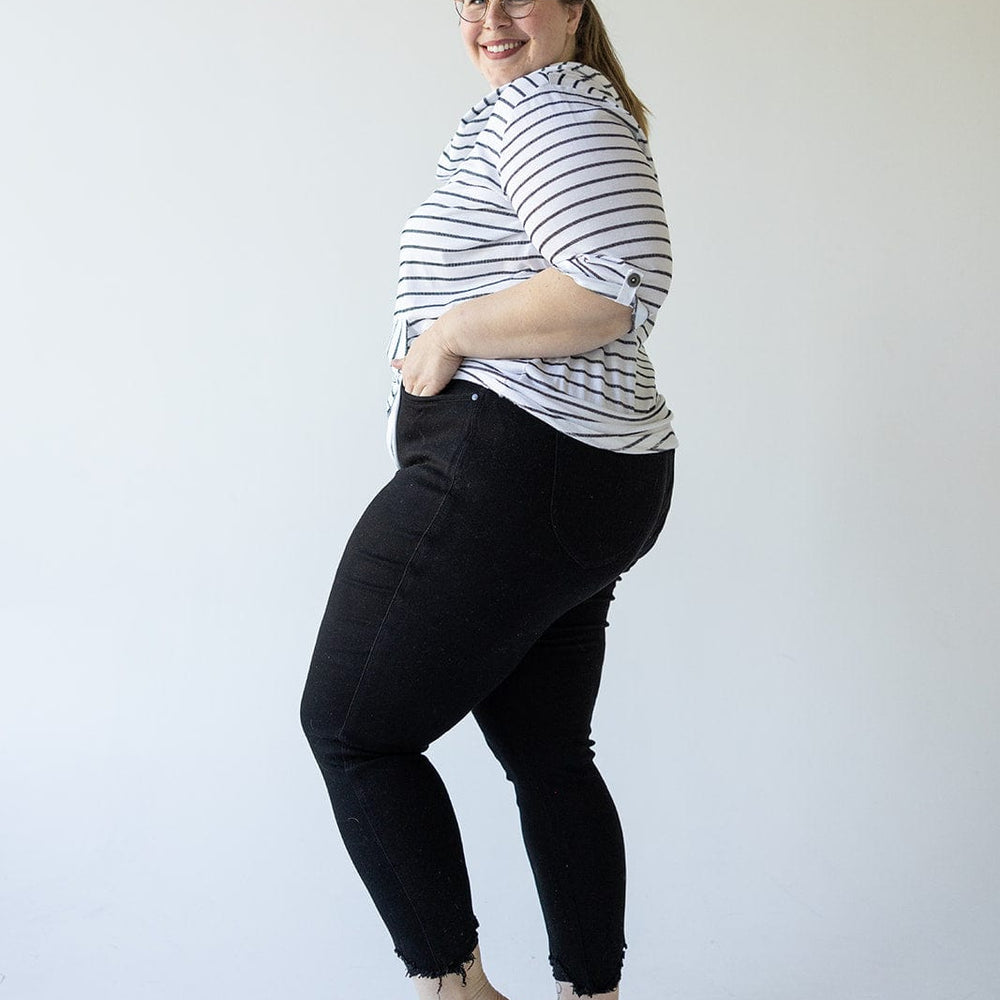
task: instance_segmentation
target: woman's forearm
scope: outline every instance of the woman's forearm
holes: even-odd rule
[[[404,358],[393,360],[392,365],[401,371],[404,389],[414,395],[435,395],[449,382],[465,357],[489,359],[518,358],[550,358],[585,353],[611,342],[626,334],[632,328],[632,308],[583,287],[559,270],[549,269],[503,290],[456,304],[411,342]]]
[[[568,275],[551,268],[501,291],[458,303],[426,331],[439,338],[443,347],[455,356],[497,359],[561,357],[593,350],[627,334],[632,324],[632,308],[581,286]]]

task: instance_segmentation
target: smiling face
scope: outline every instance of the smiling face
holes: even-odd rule
[[[461,21],[462,38],[473,62],[494,89],[547,65],[574,58],[576,44],[575,35],[582,11],[582,3],[564,3],[559,0],[536,0],[532,13],[522,18],[511,18],[503,9],[498,0],[490,0],[486,16],[479,22]]]

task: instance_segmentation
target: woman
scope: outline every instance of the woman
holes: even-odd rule
[[[484,975],[461,838],[447,792],[424,750],[471,711],[513,787],[548,935],[558,993],[616,999],[624,954],[625,854],[618,814],[593,759],[590,725],[601,673],[607,612],[616,581],[652,546],[667,516],[672,488],[674,435],[643,346],[670,283],[669,237],[645,134],[644,107],[629,89],[592,0],[456,0],[464,45],[493,90],[466,115],[438,164],[439,185],[403,229],[388,442],[400,468],[364,513],[346,546],[318,637],[302,704],[302,723],[328,788],[339,831],[421,997],[505,1000]]]

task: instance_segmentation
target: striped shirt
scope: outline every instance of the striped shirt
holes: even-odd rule
[[[408,344],[454,304],[509,287],[545,269],[556,268],[585,287],[632,308],[634,322],[628,334],[598,349],[566,357],[503,359],[466,358],[455,376],[491,389],[571,437],[605,449],[642,454],[676,447],[669,407],[656,389],[655,373],[643,347],[669,288],[671,273],[670,241],[655,169],[646,138],[609,81],[596,70],[577,62],[562,62],[525,75],[489,93],[466,114],[438,162],[438,188],[409,218],[401,237],[399,281],[389,357],[404,357]],[[388,446],[395,457],[395,420],[402,376],[394,369],[389,398]]]

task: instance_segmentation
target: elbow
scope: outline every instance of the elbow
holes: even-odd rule
[[[628,335],[633,327],[634,317],[633,310],[631,306],[616,302],[601,296],[604,305],[600,310],[600,315],[595,317],[598,335],[603,338],[599,346],[603,346]]]
[[[628,335],[633,330],[634,318],[632,307],[615,301],[595,292],[585,290],[586,299],[581,304],[583,308],[575,311],[569,325],[564,327],[567,344],[570,348],[565,354],[584,353],[601,348]]]
[[[595,348],[612,342],[626,336],[632,331],[635,319],[634,305],[619,302],[605,294],[575,283],[574,292],[579,298],[579,306],[585,321],[585,326],[589,327],[595,338]]]
[[[616,318],[617,332],[614,339],[618,339],[627,335],[632,331],[635,319],[635,314],[633,306],[615,302]]]
[[[594,350],[627,336],[633,329],[635,318],[634,305],[619,302],[605,294],[583,285],[567,274],[553,269],[542,273],[546,276],[538,278],[539,283],[549,281],[546,298],[546,308],[550,315],[560,317],[557,321],[561,330],[572,345],[572,350],[565,353]]]

